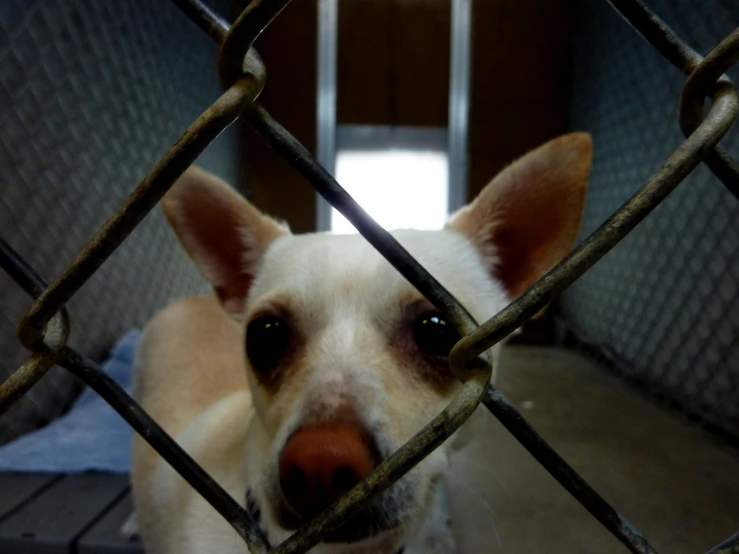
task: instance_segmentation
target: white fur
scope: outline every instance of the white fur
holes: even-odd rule
[[[301,386],[301,395],[292,397],[293,404],[280,408],[290,414],[285,420],[274,415],[256,382],[252,382],[256,411],[264,427],[258,450],[266,449],[269,454],[249,462],[247,472],[254,487],[268,466],[274,466],[289,434],[317,406],[326,411],[347,399],[370,427],[396,431],[389,438],[394,450],[400,446],[444,407],[449,398],[441,398],[431,408],[410,395],[402,402],[403,419],[393,414],[391,404],[399,399],[388,397],[378,374],[372,368],[386,361],[383,322],[398,317],[402,307],[397,300],[404,294],[416,294],[413,288],[362,236],[318,234],[286,237],[275,242],[266,252],[247,303],[246,318],[274,299],[288,294],[293,310],[307,316],[316,344],[310,355],[310,373]],[[452,231],[420,231],[404,230],[392,232],[398,241],[467,308],[478,322],[483,322],[509,303],[503,290],[490,276],[474,247],[467,239]],[[413,470],[426,484],[447,470],[449,443],[439,448]],[[266,520],[265,526],[276,539],[282,540],[291,534]],[[334,546],[324,545],[316,549],[316,553],[347,552]],[[274,433],[271,443],[266,437]],[[401,424],[395,418],[407,420]]]
[[[360,235],[290,234],[287,228],[264,216],[226,185],[199,170],[191,169],[163,200],[164,210],[186,249],[214,285],[221,306],[212,298],[187,299],[168,306],[147,326],[137,358],[136,393],[143,406],[242,507],[247,488],[261,508],[261,525],[274,546],[293,534],[280,526],[273,509],[281,494],[278,473],[280,456],[294,431],[348,407],[386,455],[395,451],[446,407],[461,386],[453,378],[439,379],[440,367],[424,362],[410,331],[413,305],[429,302]],[[437,231],[400,230],[392,233],[402,246],[462,304],[479,324],[506,307],[511,291],[524,289],[566,253],[577,233],[591,153],[589,136],[573,134],[548,143],[501,173],[472,204],[456,214],[445,229]],[[236,532],[168,465],[137,436],[134,443],[132,479],[138,523],[148,554],[243,553],[244,547]],[[442,484],[455,440],[446,441],[388,490],[407,499],[401,508],[401,525],[355,544],[318,544],[313,554],[393,554],[403,545],[407,554],[452,554],[455,548]],[[302,340],[278,384],[264,385],[245,354],[245,328],[256,316],[277,311],[289,313],[291,330]],[[482,412],[478,410],[454,438],[460,446],[469,440]],[[498,273],[508,290],[494,277],[497,264],[511,269],[510,274]],[[494,243],[499,225],[505,242]],[[499,358],[497,345],[493,350],[494,366]]]
[[[399,298],[421,296],[362,236],[317,234],[284,237],[274,242],[265,253],[246,305],[245,320],[264,306],[287,295],[291,308],[312,332],[308,367],[299,384],[300,394],[287,394],[277,405],[256,381],[253,372],[247,372],[254,406],[253,415],[245,418],[239,406],[246,401],[235,393],[198,415],[176,438],[242,506],[244,492],[249,486],[262,508],[262,525],[275,545],[293,534],[283,529],[271,518],[265,478],[278,463],[279,455],[290,433],[317,407],[327,411],[348,400],[368,427],[382,430],[382,439],[395,451],[444,407],[451,396],[419,396],[408,389],[402,401],[387,394],[379,368],[391,363],[386,345],[388,326],[400,316],[404,307]],[[141,525],[149,554],[183,554],[207,552],[217,543],[219,554],[243,553],[243,545],[237,535],[199,495],[181,492],[190,488],[166,463],[161,462],[148,482],[157,492],[146,517],[157,521],[158,532],[148,531],[146,523]],[[456,232],[448,231],[398,231],[393,234],[409,252],[457,297],[480,323],[508,304],[504,291],[493,281],[471,243]],[[385,533],[356,545],[321,544],[312,551],[318,554],[365,554],[393,552],[397,545],[418,546],[405,552],[434,552],[421,545],[435,532],[435,549],[451,547],[451,532],[443,532],[446,511],[428,486],[447,470],[450,443],[441,446],[411,472],[428,497],[421,496],[410,524],[397,532]],[[205,452],[219,447],[212,438],[219,433],[221,444],[238,444],[243,455],[236,468],[206,459]],[[170,511],[173,500],[179,505],[177,514]],[[429,522],[440,518],[438,526]]]

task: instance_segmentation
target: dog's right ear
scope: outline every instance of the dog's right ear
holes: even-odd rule
[[[259,263],[264,253],[273,241],[291,233],[286,226],[261,213],[242,196],[220,179],[196,167],[191,167],[183,174],[162,199],[163,211],[184,248],[211,284],[217,297],[226,311],[238,319],[243,315],[245,301]]]

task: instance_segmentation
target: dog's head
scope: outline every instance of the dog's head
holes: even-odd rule
[[[244,360],[257,414],[248,434],[245,467],[252,497],[261,506],[262,522],[273,540],[279,540],[329,506],[438,414],[460,387],[447,365],[447,355],[459,337],[444,316],[359,235],[291,234],[287,227],[263,214],[227,185],[198,169],[187,171],[162,201],[165,212],[180,241],[211,283],[225,310],[244,325]],[[571,249],[579,227],[591,157],[590,136],[572,133],[543,145],[508,167],[439,231],[396,231],[392,235],[481,322],[494,315],[544,274]],[[449,458],[446,443],[329,538],[325,543],[402,544],[405,534],[421,522]]]

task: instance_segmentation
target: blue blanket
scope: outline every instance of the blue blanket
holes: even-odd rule
[[[86,388],[68,413],[45,427],[21,437],[12,442],[0,447],[0,472],[46,472],[72,474],[90,471],[97,471],[124,475],[130,471],[130,455],[133,433],[132,429],[112,408],[93,391]],[[140,337],[140,331],[134,330],[129,332],[118,341],[109,358],[102,366],[104,371],[130,394],[134,353]]]

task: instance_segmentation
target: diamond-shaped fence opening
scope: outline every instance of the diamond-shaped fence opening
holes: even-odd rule
[[[253,0],[231,26],[199,0],[173,0],[176,5],[221,46],[218,73],[225,92],[187,130],[90,240],[50,287],[5,241],[0,240],[0,266],[35,300],[20,321],[20,341],[34,354],[0,386],[0,415],[27,392],[56,363],[70,371],[99,394],[230,523],[252,552],[305,552],[338,527],[374,495],[389,487],[449,436],[483,403],[554,478],[633,553],[654,553],[647,540],[588,485],[533,429],[490,382],[492,366],[485,352],[533,316],[622,240],[631,230],[660,204],[701,162],[705,162],[735,196],[739,194],[739,170],[717,144],[737,118],[739,100],[735,87],[722,75],[739,57],[739,29],[733,32],[703,58],[689,48],[639,0],[611,0],[611,4],[671,63],[688,75],[682,94],[680,120],[687,139],[681,144],[660,143],[668,158],[650,177],[645,169],[637,176],[647,184],[619,199],[624,203],[555,268],[496,316],[478,326],[463,307],[383,229],[377,225],[313,158],[256,100],[264,84],[265,69],[252,45],[263,29],[286,7],[290,0]],[[104,295],[106,276],[102,261],[125,252],[125,247],[115,253],[173,183],[224,129],[241,117],[317,189],[407,279],[447,316],[463,337],[451,351],[450,367],[464,384],[447,408],[351,491],[280,545],[272,547],[255,521],[184,452],[143,410],[94,363],[66,344],[71,327],[66,307],[84,283],[99,281]],[[100,197],[85,211],[90,218],[112,209],[104,184],[100,184]],[[655,146],[634,130],[621,130],[625,141],[632,136],[643,149]],[[739,548],[739,534],[710,552],[732,552]],[[76,24],[95,24],[94,18],[116,17],[103,7],[94,8],[92,21],[78,20]],[[173,63],[192,63],[186,56],[197,57],[197,47],[173,57]],[[124,75],[137,58],[121,56],[118,75]],[[633,166],[640,159],[637,147],[621,161]],[[704,353],[712,363],[719,363],[720,353],[707,347]],[[83,161],[77,179],[95,178]],[[668,222],[654,221],[659,233],[669,232]],[[701,114],[705,96],[713,100],[709,112]],[[85,208],[75,205],[68,207],[73,219]],[[162,137],[131,135],[133,142]],[[149,103],[134,95],[141,110],[148,109]],[[115,125],[114,119],[95,118],[106,126]],[[154,13],[148,13],[141,25],[151,25]],[[37,71],[26,78],[48,76],[51,72]],[[671,211],[669,203],[658,207],[668,217]],[[615,113],[614,117],[628,122],[628,113]],[[670,259],[665,255],[657,263],[667,267]],[[135,292],[124,292],[122,299],[135,298]],[[12,154],[13,137],[4,147]],[[75,17],[73,9],[59,17]],[[628,256],[626,248],[613,251]],[[23,155],[38,155],[35,148]],[[643,101],[635,93],[634,104]],[[661,67],[652,59],[650,67]],[[635,234],[627,240],[641,240]],[[713,292],[707,288],[704,300]]]

